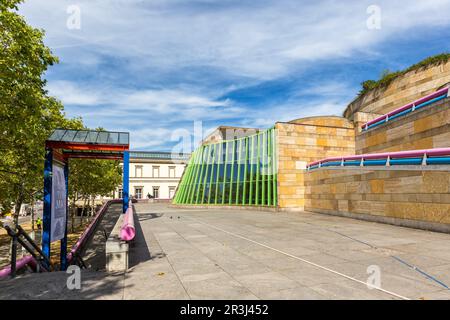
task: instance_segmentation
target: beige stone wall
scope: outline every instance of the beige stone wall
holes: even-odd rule
[[[360,134],[356,136],[356,153],[359,154],[424,149],[450,147],[450,99],[448,98],[403,117],[381,125]]]
[[[263,130],[256,128],[230,127],[229,126],[221,126],[217,128],[202,140],[201,144],[216,143],[225,140],[232,140],[253,135],[258,133]]]
[[[351,154],[355,153],[354,143],[355,141],[353,124],[345,118],[335,117],[315,117],[295,120],[289,123],[276,123],[277,137],[278,176],[278,205],[281,209],[290,210],[304,210],[304,169],[307,163],[323,158],[327,157]]]
[[[344,116],[351,120],[357,120],[354,115],[358,112],[373,114],[385,114],[408,103],[412,102],[435,91],[446,84],[450,83],[450,60],[447,63],[410,72],[392,82],[388,87],[371,91],[365,95],[358,98],[350,104],[344,112]]]
[[[400,170],[392,168],[355,168],[319,169],[308,172],[305,176],[305,210],[326,213],[338,213],[344,215],[363,216],[371,216],[398,221],[407,220],[438,224],[450,224],[450,166],[441,166],[436,169],[415,167],[407,170]]]

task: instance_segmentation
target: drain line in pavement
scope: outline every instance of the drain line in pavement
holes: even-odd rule
[[[367,283],[350,276],[328,268],[307,260],[301,258],[283,251],[277,249],[256,241],[234,233],[220,228],[210,224],[203,222],[191,217],[187,219],[191,219],[199,223],[209,227],[233,236],[253,243],[263,247],[282,254],[295,259],[316,267],[329,272],[340,276],[352,281],[362,284],[367,287],[371,286]],[[372,288],[390,295],[403,300],[411,300],[408,298],[403,296],[387,290],[383,289],[380,287],[372,286]]]
[[[448,290],[450,290],[450,287],[438,279],[422,270],[418,267],[409,263],[406,261],[394,255],[389,255],[389,257],[393,258],[393,259],[411,269],[419,273],[429,280],[433,281],[434,282]],[[331,229],[325,228],[322,227],[311,223],[305,222],[303,222],[303,223],[317,227],[328,231],[334,233],[338,234],[344,237],[360,243],[366,245],[375,250],[379,249],[378,247],[371,244],[355,238],[349,236],[340,232]]]

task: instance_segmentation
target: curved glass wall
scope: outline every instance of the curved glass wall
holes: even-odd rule
[[[272,206],[277,206],[277,179],[275,133],[275,128],[254,135],[234,140],[224,141],[213,144],[203,145],[193,152],[174,199],[175,204],[239,205]]]

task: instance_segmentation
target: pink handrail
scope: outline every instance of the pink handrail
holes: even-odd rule
[[[130,202],[128,208],[125,213],[122,225],[120,232],[120,236],[121,240],[128,241],[130,241],[134,239],[136,233],[135,228],[134,221],[132,204],[130,200]]]
[[[16,270],[17,270],[21,269],[27,265],[31,265],[34,269],[37,265],[36,260],[31,255],[27,255],[16,261]],[[0,270],[0,278],[3,278],[9,276],[11,273],[11,265],[9,265]]]
[[[110,200],[105,203],[98,211],[96,215],[89,225],[78,240],[71,250],[67,256],[68,263],[70,263],[73,258],[77,252],[82,246],[84,243],[89,237],[92,231],[95,227],[95,226],[106,211],[109,206],[113,203],[121,202],[120,200],[114,199],[115,200]]]
[[[121,200],[114,199],[116,200],[110,200],[105,203],[98,211],[98,212],[93,220],[86,229],[68,254],[67,257],[68,262],[70,263],[76,253],[82,246],[87,239],[102,215],[103,215],[111,203],[121,202]],[[38,265],[35,260],[30,254],[16,261],[16,270],[22,269],[24,267],[29,264],[34,268]],[[3,278],[11,274],[11,266],[9,265],[0,270],[0,278]]]
[[[436,149],[431,149],[415,150],[395,152],[379,153],[369,154],[355,155],[340,157],[333,157],[322,159],[311,163],[306,167],[309,167],[320,164],[335,161],[357,160],[366,159],[384,159],[389,157],[392,158],[409,158],[413,157],[434,156],[443,156],[450,155],[450,148],[434,148]]]
[[[413,102],[403,106],[388,113],[378,117],[362,125],[361,128],[365,128],[375,123],[395,115],[414,106],[420,105],[421,104],[438,97],[446,93],[448,94],[449,92],[449,87],[448,87],[441,89],[427,96],[421,98]]]

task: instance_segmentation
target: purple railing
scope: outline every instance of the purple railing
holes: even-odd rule
[[[70,252],[68,253],[67,258],[68,263],[70,264],[75,256],[80,253],[84,246],[86,242],[90,237],[92,233],[103,216],[106,212],[109,207],[112,203],[122,203],[122,200],[114,199],[106,202],[98,211],[96,215],[89,225],[80,237],[77,242],[72,248]],[[35,259],[30,255],[28,255],[16,261],[16,270],[21,269],[27,265],[29,265],[34,268],[37,266]],[[0,270],[0,278],[6,277],[11,274],[11,266],[7,266]],[[133,219],[133,217],[130,218]]]
[[[90,237],[92,233],[95,229],[98,223],[106,212],[109,207],[112,203],[121,203],[123,200],[113,199],[115,200],[110,200],[105,203],[98,211],[96,215],[89,225],[80,237],[77,242],[72,248],[67,257],[68,264],[70,264],[72,260],[76,255],[80,253],[86,242]]]
[[[120,239],[126,241],[130,241],[134,239],[135,235],[135,229],[133,213],[133,208],[131,200],[128,207],[128,208],[125,213],[122,225],[120,232]]]
[[[312,169],[329,165],[337,166],[353,165],[357,164],[359,161],[359,165],[364,166],[366,160],[368,165],[380,165],[380,162],[372,161],[373,160],[385,160],[385,165],[389,165],[393,163],[398,164],[404,163],[404,164],[447,164],[450,158],[450,148],[437,148],[435,149],[413,150],[408,151],[394,152],[380,153],[355,155],[340,157],[332,157],[313,162],[307,165],[307,169]],[[405,161],[396,163],[395,161],[404,159],[412,161]],[[417,159],[421,160],[419,163]]]
[[[387,122],[391,119],[416,110],[422,107],[449,96],[449,87],[446,87],[435,92],[429,95],[419,99],[413,102],[403,106],[388,113],[384,115],[378,117],[368,122],[361,126],[362,130],[366,130],[373,126]]]
[[[31,255],[27,255],[16,261],[16,270],[23,269],[26,265],[30,265],[32,268],[36,268],[37,264],[35,259]],[[0,270],[0,279],[9,276],[11,273],[11,265],[9,265]]]

